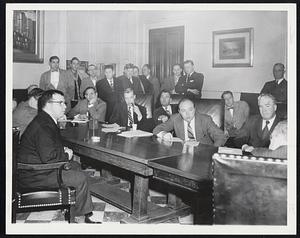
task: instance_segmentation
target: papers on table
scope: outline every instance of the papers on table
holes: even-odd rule
[[[177,137],[173,137],[171,141],[174,142],[183,142],[182,139],[181,139]]]
[[[132,131],[125,131],[117,135],[129,138],[134,137],[145,137],[154,135],[152,133],[140,130],[136,130]]]
[[[90,120],[86,119],[83,119],[75,118],[70,122],[75,123],[86,123]]]
[[[103,124],[101,125],[105,128],[102,128],[102,131],[106,133],[113,132],[118,132],[123,129],[125,129],[125,127],[121,127],[117,124],[116,123],[112,124]]]
[[[230,154],[241,155],[242,155],[242,150],[237,148],[221,147],[218,148],[218,153]]]
[[[106,133],[113,132],[117,132],[123,128],[121,127],[117,127],[113,128],[102,128],[102,131]]]

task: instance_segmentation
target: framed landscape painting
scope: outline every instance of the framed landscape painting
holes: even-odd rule
[[[213,31],[213,67],[253,67],[253,28],[244,28],[240,29],[217,31]]]
[[[34,63],[44,63],[44,11],[28,10],[14,10],[13,13],[13,62]]]

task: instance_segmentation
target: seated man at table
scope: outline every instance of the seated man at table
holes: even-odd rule
[[[235,137],[237,132],[243,125],[248,118],[249,116],[249,107],[247,103],[243,101],[234,101],[233,93],[230,91],[224,91],[222,94],[222,99],[224,99],[225,103],[224,117],[225,125],[225,134],[230,137]]]
[[[143,124],[146,119],[146,108],[142,106],[135,104],[135,100],[136,96],[131,88],[127,88],[124,92],[121,102],[116,104],[112,113],[112,115],[109,121],[111,123],[116,123],[120,126],[132,128],[133,124],[137,124],[137,129],[143,129]]]
[[[35,88],[30,91],[28,95],[29,99],[25,102],[21,102],[16,108],[13,113],[13,127],[19,127],[20,131],[20,135],[21,135],[29,124],[37,114],[38,102],[38,98],[42,95],[43,91],[43,90],[39,88]]]
[[[280,121],[276,126],[270,136],[270,143],[269,148],[254,148],[251,152],[252,155],[256,156],[260,156],[272,158],[287,158],[287,122],[286,120],[284,121]]]
[[[160,94],[160,102],[161,106],[158,108],[154,110],[153,117],[155,124],[156,125],[166,122],[170,117],[173,113],[174,114],[178,112],[177,107],[176,105],[172,105],[170,104],[171,100],[171,96],[170,92],[166,90],[162,90]]]
[[[195,105],[193,101],[187,98],[183,98],[179,103],[179,113],[172,115],[168,121],[159,125],[154,128],[153,133],[159,137],[166,140],[172,140],[172,135],[170,132],[174,130],[177,136],[184,141],[195,140],[203,144],[207,144],[217,146],[223,146],[226,141],[225,135],[221,129],[215,124],[210,116],[201,113],[196,110]]]
[[[97,120],[103,122],[105,121],[106,107],[106,103],[99,98],[98,97],[96,90],[94,87],[89,87],[85,89],[84,94],[85,99],[79,101],[77,105],[73,108],[71,110],[68,114],[71,117],[78,117],[81,119],[88,119],[90,115],[91,120],[92,119]]]
[[[71,160],[73,156],[73,150],[63,146],[63,144],[59,129],[57,125],[57,120],[63,116],[66,109],[65,100],[62,92],[57,90],[48,90],[43,93],[38,102],[38,114],[28,126],[25,131],[21,139],[20,146],[17,158],[19,162],[27,164],[47,164],[61,162],[67,162]],[[77,222],[96,223],[90,219],[92,219],[93,206],[88,185],[88,180],[85,174],[79,170],[79,164],[73,161],[68,165],[72,168],[62,171],[62,177],[63,183],[67,186],[73,186],[76,190],[75,219]],[[20,189],[49,189],[58,187],[57,180],[57,170],[51,170],[33,171],[31,170],[20,170],[18,173],[18,185]]]
[[[250,152],[256,147],[268,147],[270,143],[270,135],[280,120],[276,113],[277,106],[275,102],[275,98],[270,94],[261,94],[258,98],[258,104],[260,113],[259,115],[255,115],[249,118],[243,126],[237,133],[237,135],[234,140],[235,147],[242,148],[243,151]]]

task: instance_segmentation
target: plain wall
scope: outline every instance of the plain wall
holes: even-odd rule
[[[184,58],[194,60],[196,71],[204,73],[203,97],[214,98],[219,97],[222,91],[231,90],[237,93],[242,92],[259,92],[265,82],[273,79],[272,68],[274,63],[279,62],[286,63],[287,16],[285,12],[267,11],[191,11],[187,12],[165,11],[84,11],[45,11],[45,46],[44,53],[45,59],[44,64],[13,63],[13,88],[25,88],[32,83],[38,83],[40,74],[48,69],[48,60],[51,55],[58,55],[61,59],[61,68],[65,68],[66,60],[76,56],[82,60],[86,60],[90,63],[117,63],[117,76],[122,73],[124,64],[131,62],[140,66],[148,62],[149,44],[148,46],[149,29],[174,26],[184,25],[185,29]],[[253,67],[219,68],[212,67],[212,31],[245,28],[254,27],[254,52]]]

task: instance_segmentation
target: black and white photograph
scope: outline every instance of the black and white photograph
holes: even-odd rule
[[[296,229],[296,68],[296,4],[62,4],[11,4],[6,4],[6,182],[5,222],[7,234],[241,234],[296,234]]]

